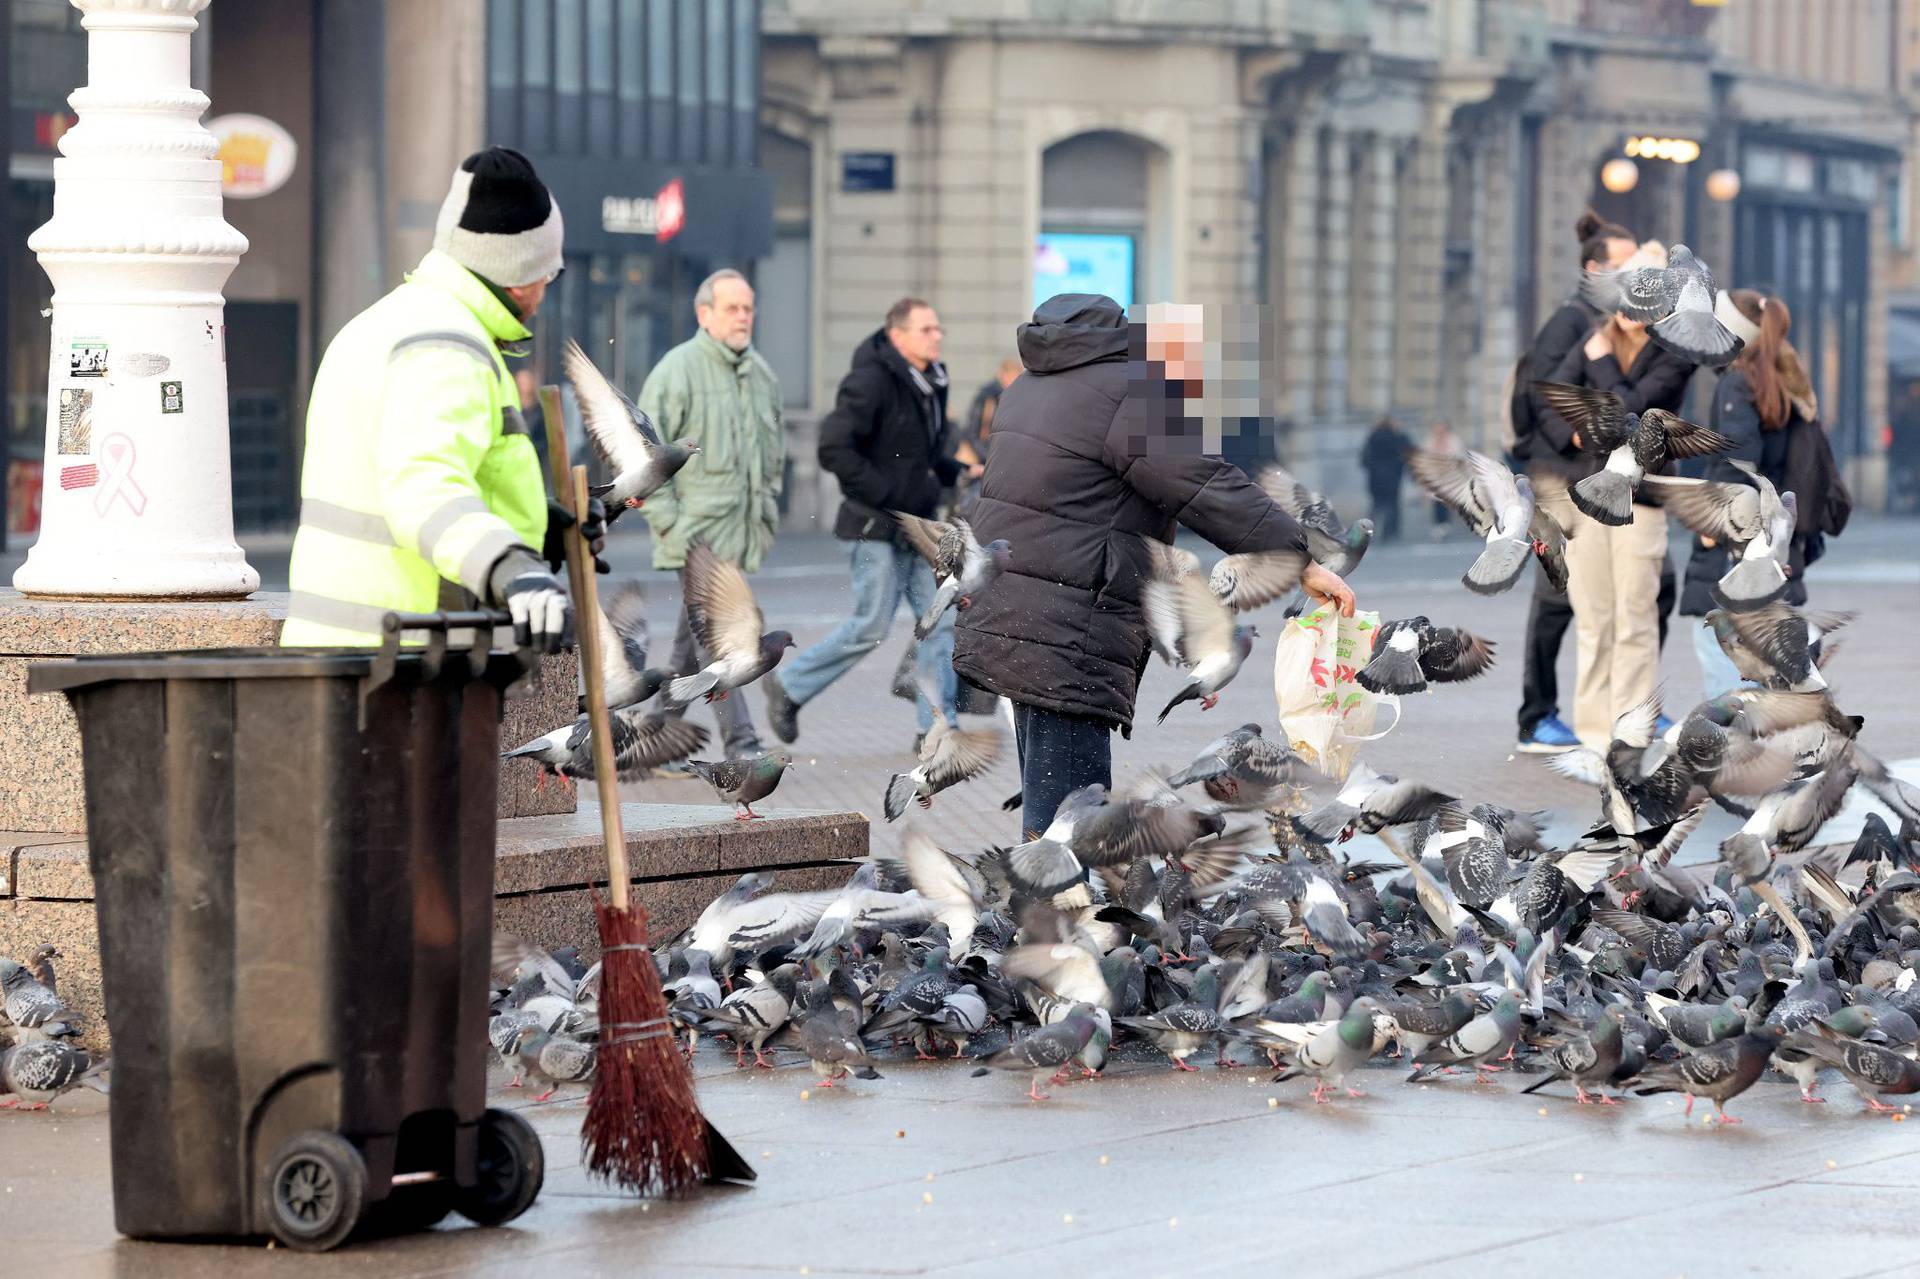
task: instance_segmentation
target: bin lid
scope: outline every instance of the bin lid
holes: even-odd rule
[[[303,648],[275,647],[190,650],[170,652],[86,655],[34,663],[27,670],[28,693],[65,692],[112,682],[153,680],[212,679],[363,678],[370,674],[378,650],[367,648]],[[396,664],[402,668],[423,661],[424,649],[400,649]],[[520,671],[511,653],[494,652],[489,665],[513,664],[513,675]]]

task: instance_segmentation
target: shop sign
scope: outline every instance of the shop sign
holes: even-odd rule
[[[225,197],[237,199],[259,198],[277,192],[289,179],[298,160],[298,144],[283,127],[264,117],[248,114],[229,114],[208,121],[207,127],[219,141],[218,157],[222,165],[222,190]]]
[[[684,183],[676,176],[652,197],[604,196],[602,202],[602,229],[609,234],[644,235],[653,236],[663,243],[669,241],[684,228],[686,217]]]

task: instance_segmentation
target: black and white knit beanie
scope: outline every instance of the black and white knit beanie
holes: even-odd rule
[[[457,170],[436,222],[434,246],[479,276],[503,288],[525,286],[553,277],[562,267],[563,226],[561,212],[527,158],[515,150],[493,146],[468,157]]]

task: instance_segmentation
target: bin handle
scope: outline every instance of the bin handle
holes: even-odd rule
[[[364,726],[366,698],[394,677],[403,634],[424,632],[427,640],[422,666],[428,679],[437,677],[447,657],[449,632],[466,628],[474,631],[473,643],[465,652],[471,675],[477,677],[487,668],[495,628],[511,625],[511,615],[503,610],[456,610],[427,613],[386,612],[382,622],[383,641],[374,656],[371,670],[362,690],[360,711]],[[528,649],[518,649],[516,655],[523,671],[531,670],[538,681],[539,664]]]

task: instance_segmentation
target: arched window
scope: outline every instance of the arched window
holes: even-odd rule
[[[1104,293],[1125,305],[1163,294],[1167,286],[1166,246],[1158,241],[1167,234],[1163,193],[1166,152],[1152,143],[1125,133],[1103,130],[1078,134],[1048,147],[1042,158],[1040,224],[1033,271],[1033,305],[1062,292]]]

